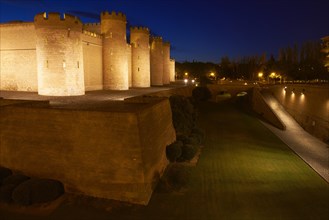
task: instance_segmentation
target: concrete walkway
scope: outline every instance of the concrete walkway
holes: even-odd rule
[[[282,121],[286,126],[286,130],[282,130],[278,129],[267,123],[263,122],[263,124],[267,127],[285,143],[324,179],[329,183],[329,145],[328,145],[311,135],[302,128],[293,118],[290,114],[286,112],[283,106],[268,92],[261,93],[267,103]]]

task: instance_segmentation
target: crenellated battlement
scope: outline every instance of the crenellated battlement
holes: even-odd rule
[[[146,27],[131,27],[130,30],[131,32],[140,33],[150,34],[150,30]]]
[[[157,43],[161,42],[162,44],[163,40],[161,36],[153,36],[150,38],[151,42],[159,42]]]
[[[82,27],[82,23],[80,19],[75,16],[68,14],[63,14],[51,12],[49,13],[43,12],[45,13],[40,13],[35,16],[34,19],[34,23],[36,27],[40,27],[44,26],[51,27],[55,27],[60,28],[58,27],[69,28],[74,28],[81,29]]]
[[[83,30],[83,34],[86,35],[97,38],[102,38],[102,35],[98,34],[97,33],[86,30]]]
[[[163,46],[166,47],[170,47],[170,42],[166,41],[164,43],[163,41]]]
[[[105,19],[109,19],[120,20],[126,22],[127,18],[126,20],[126,15],[120,12],[115,12],[113,11],[110,13],[106,11],[104,12],[102,12],[101,15],[101,20]]]

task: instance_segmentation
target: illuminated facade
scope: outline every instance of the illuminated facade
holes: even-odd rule
[[[131,87],[149,87],[153,85],[164,85],[174,81],[174,60],[170,60],[170,43],[162,43],[162,37],[154,37],[150,39],[150,34],[148,28],[138,27],[131,28],[131,43],[127,43],[126,25],[127,21],[125,14],[113,12],[104,12],[100,14],[101,22],[93,24],[84,24],[76,17],[66,14],[62,15],[58,13],[41,13],[36,15],[33,22],[17,22],[0,24],[1,79],[0,84],[0,90],[21,91],[32,91],[37,92],[41,95],[58,96],[84,95],[85,91],[100,90],[127,90]]]

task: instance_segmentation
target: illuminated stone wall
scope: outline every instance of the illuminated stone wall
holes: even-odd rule
[[[132,49],[130,44],[127,44],[127,54],[128,70],[128,83],[129,87],[132,87]]]
[[[132,48],[132,76],[133,74],[132,82],[132,86],[135,87],[150,87],[150,43],[149,45],[150,38],[150,34],[149,29],[141,27],[134,27],[130,29],[130,36]]]
[[[90,32],[86,32],[86,30],[82,37],[83,53],[84,75],[85,90],[87,91],[98,90],[102,90],[103,88],[103,70],[102,47],[102,40],[101,36],[96,34],[97,33]]]
[[[175,60],[174,59],[170,59],[170,82],[174,82],[175,80],[175,73],[176,75],[175,70]]]
[[[153,85],[158,86],[163,85],[163,45],[162,38],[160,37],[153,37],[151,39],[150,62],[151,82],[152,87]]]
[[[19,22],[17,23],[0,24],[0,90],[23,91],[31,91],[35,92],[38,90],[37,79],[36,45],[36,38],[34,24],[32,23],[23,23]]]
[[[170,43],[168,42],[164,42],[163,45],[163,84],[170,84]]]
[[[85,92],[84,80],[83,59],[82,43],[81,39],[82,31],[82,24],[80,20],[73,16],[64,14],[62,17],[59,13],[42,13],[35,16],[34,21],[36,32],[36,45],[38,74],[38,92],[40,95],[61,96],[83,95]]]
[[[270,89],[278,100],[284,107],[306,131],[319,138],[324,141],[329,141],[329,90],[328,85],[319,86],[315,85],[299,84],[287,84],[285,85],[279,85],[270,87]]]
[[[104,78],[103,84],[104,84],[103,88],[113,90],[129,90],[128,73],[127,48],[126,33],[126,16],[121,13],[111,12],[113,13],[103,12],[101,15],[101,31],[103,35],[103,72]]]
[[[101,24],[99,23],[87,23],[83,24],[83,30],[91,32],[91,33],[95,33],[99,35],[101,34]]]
[[[141,204],[147,204],[151,196],[155,183],[162,174],[168,163],[165,152],[166,146],[172,143],[175,139],[175,133],[172,123],[170,105],[168,99],[155,100],[149,103],[138,104],[120,103],[125,107],[121,111],[116,103],[113,112],[103,110],[111,108],[91,109],[55,109],[50,107],[44,102],[26,102],[10,104],[10,100],[0,99],[1,112],[0,155],[0,165],[31,176],[56,179],[64,183],[67,192],[79,193],[97,197],[131,202]]]

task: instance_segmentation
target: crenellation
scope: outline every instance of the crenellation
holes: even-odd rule
[[[127,17],[123,12],[105,11],[100,14],[100,23],[82,23],[79,18],[71,14],[52,12],[45,12],[34,15],[34,22],[11,22],[0,24],[2,34],[1,38],[0,49],[16,52],[0,52],[5,59],[1,59],[1,75],[6,77],[6,88],[19,91],[29,91],[31,87],[40,94],[45,95],[61,96],[82,95],[87,91],[98,89],[111,90],[127,90],[131,87],[149,87],[153,85],[159,85],[168,84],[167,70],[173,66],[170,60],[170,42],[164,42],[161,36],[151,36],[149,28],[142,26],[130,27],[130,42],[127,42]],[[34,74],[33,85],[28,85],[27,81],[19,82],[14,72],[21,71],[23,66]],[[24,54],[35,60],[30,62],[21,58],[20,50],[25,50]],[[23,63],[15,68],[10,68],[17,59]],[[24,39],[20,36],[25,32]],[[0,88],[4,88],[1,83]]]
[[[110,13],[107,11],[103,12],[101,14],[101,19],[110,19],[121,20],[126,22],[127,18],[126,20],[126,15],[121,12],[117,12],[113,11]]]

